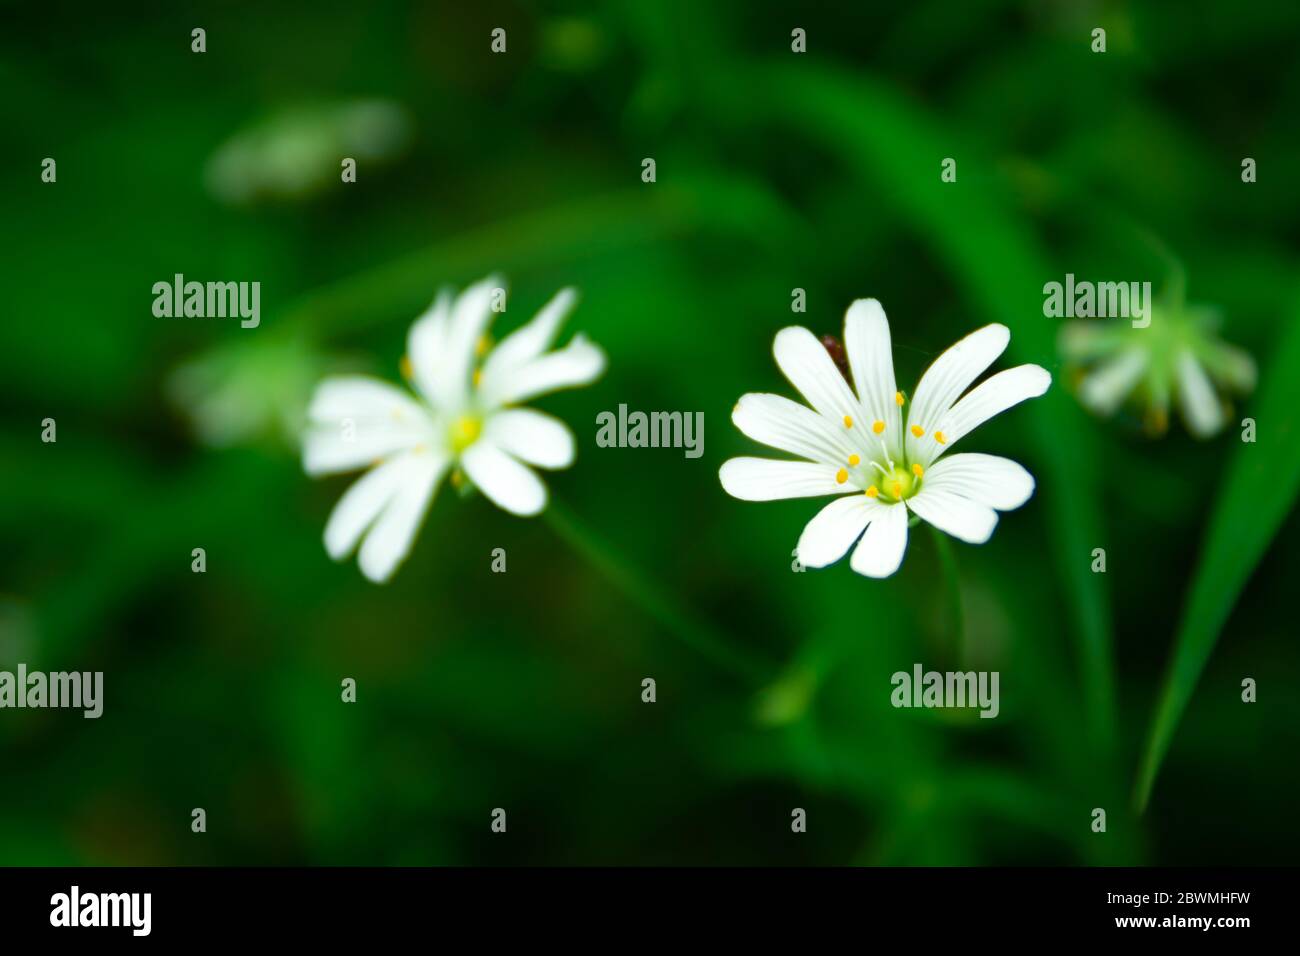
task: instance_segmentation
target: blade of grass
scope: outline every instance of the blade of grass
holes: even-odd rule
[[[1258,428],[1255,443],[1241,443],[1220,486],[1232,492],[1220,496],[1211,520],[1175,642],[1137,776],[1134,799],[1138,812],[1143,812],[1149,802],[1156,777],[1176,729],[1232,609],[1300,492],[1300,408],[1295,401],[1296,381],[1300,379],[1300,303],[1293,307],[1270,370],[1251,409]]]

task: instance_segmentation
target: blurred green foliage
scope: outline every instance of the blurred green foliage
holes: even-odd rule
[[[1296,858],[1297,658],[1288,594],[1297,576],[1296,344],[1300,9],[1291,4],[979,2],[872,6],[620,1],[586,8],[572,3],[277,5],[275,13],[154,4],[131,15],[89,7],[65,18],[11,5],[0,38],[0,79],[10,111],[1,159],[6,308],[1,328],[0,666],[105,671],[106,713],[96,722],[62,711],[0,711],[0,863],[856,863],[875,864],[1284,862]],[[743,391],[791,391],[771,361],[771,336],[793,320],[836,334],[848,303],[877,296],[891,317],[899,382],[909,388],[943,347],[991,320],[1013,329],[1005,365],[1033,360],[1058,373],[1050,394],[989,424],[969,449],[1010,455],[1036,474],[1039,492],[980,548],[954,544],[965,634],[957,647],[940,554],[917,532],[898,576],[880,583],[835,568],[792,574],[791,551],[816,502],[738,503],[720,491],[717,465],[754,447],[727,420]],[[566,284],[583,296],[572,323],[608,350],[611,370],[597,386],[542,401],[579,435],[577,466],[549,479],[557,509],[529,522],[443,490],[396,581],[380,589],[324,555],[320,532],[346,480],[308,481],[291,438],[307,387],[329,368],[364,368],[395,380],[407,326],[443,283],[465,284],[495,269],[511,278],[510,329]],[[1066,274],[1165,281],[1153,234],[1180,259],[1191,297],[1222,310],[1225,337],[1259,357],[1258,443],[1144,437],[1137,419],[1097,422],[1082,413],[1061,374],[1041,286]],[[917,663],[1001,671],[1002,715],[891,709],[889,675]],[[174,275],[262,282],[262,326],[153,317],[150,287]],[[706,413],[705,456],[595,446],[595,414],[618,405]],[[320,155],[348,139],[330,124],[357,101],[391,103],[411,140],[347,185],[319,175]],[[239,142],[241,170],[269,148],[276,174],[236,203],[211,184],[213,156]],[[1139,818],[1130,803],[1140,756],[1149,745],[1150,807]],[[491,808],[509,810],[509,837],[489,833]],[[189,832],[191,807],[208,810],[208,834]],[[1259,680],[1259,703],[1240,703],[1242,678]],[[808,809],[808,833],[790,833],[791,808]],[[507,28],[508,53],[490,54],[489,32]],[[791,317],[793,288],[807,289],[808,314]],[[342,678],[358,680],[358,703],[340,703]],[[1092,808],[1108,809],[1108,833],[1090,832]],[[1094,26],[1108,29],[1108,52],[1089,51]],[[290,116],[293,148],[268,147]],[[508,550],[508,573],[490,573],[494,547]],[[57,184],[40,182],[42,158],[57,159]],[[190,573],[192,548],[207,549],[207,573]],[[1258,183],[1241,183],[1244,156],[1258,160]],[[792,28],[807,30],[808,53],[790,52]],[[207,29],[207,53],[189,51],[193,27]],[[640,702],[645,676],[657,679],[658,703]],[[640,181],[642,158],[657,159],[657,183]],[[44,418],[57,420],[58,443],[39,441]],[[1090,572],[1094,547],[1107,549],[1107,573]],[[958,161],[957,183],[938,179],[947,156]]]

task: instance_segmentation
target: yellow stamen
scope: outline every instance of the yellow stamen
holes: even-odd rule
[[[915,437],[919,439],[924,436],[924,430],[918,425],[912,425],[910,430]]]
[[[860,462],[860,457],[856,454],[851,454],[848,459],[848,464],[851,466],[857,466]]]
[[[885,421],[878,420],[873,423],[872,428],[873,432],[878,435],[882,433],[885,429]]]
[[[935,440],[940,444],[946,444],[947,440],[942,431],[935,431],[934,436]]]
[[[413,366],[409,356],[404,355],[401,359],[400,364],[400,369],[402,374],[408,381],[413,379]]]
[[[897,391],[895,397],[896,404],[900,407],[904,405],[905,401],[904,395],[902,391]]]
[[[919,479],[923,477],[924,471],[923,467],[918,463],[914,463],[911,470],[915,476]]]
[[[842,468],[836,472],[836,483],[842,484],[846,482],[848,477],[848,473],[846,469]]]
[[[879,492],[878,488],[874,485],[870,485],[865,491],[865,495],[871,498],[875,498],[878,496]]]
[[[846,428],[851,428],[853,424],[852,416],[845,415],[843,419],[844,424]]]
[[[892,488],[893,494],[895,498],[901,498],[902,494],[902,487],[900,482],[894,481]]]

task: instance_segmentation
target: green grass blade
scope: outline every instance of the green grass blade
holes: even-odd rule
[[[1220,496],[1210,524],[1150,729],[1135,788],[1135,803],[1140,813],[1147,805],[1163,758],[1231,610],[1300,492],[1300,409],[1296,401],[1296,383],[1300,378],[1300,307],[1292,309],[1272,366],[1250,411],[1258,429],[1255,443],[1241,443],[1221,485],[1232,492]]]

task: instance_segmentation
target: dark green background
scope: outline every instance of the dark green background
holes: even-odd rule
[[[697,863],[1289,863],[1297,852],[1296,518],[1286,518],[1240,596],[1177,731],[1145,816],[1131,811],[1134,777],[1210,518],[1226,498],[1255,492],[1226,478],[1234,456],[1255,453],[1265,472],[1300,436],[1260,410],[1261,445],[1242,446],[1235,426],[1214,441],[1145,438],[1131,417],[1094,422],[1065,389],[1040,288],[1065,276],[1163,281],[1143,234],[1159,237],[1185,264],[1190,299],[1222,307],[1227,338],[1255,354],[1275,408],[1298,404],[1300,363],[1278,344],[1295,325],[1300,9],[1293,4],[938,2],[816,5],[673,2],[600,4],[145,5],[133,11],[4,5],[0,43],[3,317],[0,321],[0,666],[105,671],[105,715],[0,710],[0,863]],[[727,456],[762,453],[728,422],[743,391],[791,391],[770,359],[773,333],[793,320],[835,334],[851,299],[879,297],[891,319],[901,388],[956,338],[993,320],[1012,327],[1012,347],[997,367],[1039,361],[1058,379],[1048,397],[1002,416],[962,447],[1013,456],[1036,474],[1040,491],[980,548],[957,544],[969,665],[1001,671],[1001,717],[889,707],[890,673],[956,665],[950,605],[933,540],[918,527],[898,575],[878,583],[847,568],[792,574],[790,551],[818,502],[742,503],[721,492],[716,469]],[[509,329],[565,284],[583,297],[572,323],[608,350],[610,371],[593,387],[540,400],[576,430],[578,463],[547,481],[580,539],[550,518],[524,521],[443,489],[396,581],[380,588],[325,555],[320,534],[346,479],[310,480],[273,426],[219,450],[200,442],[169,386],[177,367],[216,353],[253,370],[235,388],[253,407],[281,409],[340,359],[395,380],[407,326],[443,283],[465,284],[497,269],[510,277]],[[409,110],[415,138],[402,157],[306,197],[230,207],[203,186],[207,159],[240,128],[291,107],[381,96]],[[152,317],[150,286],[174,275],[262,282],[262,325]],[[595,414],[623,402],[635,409],[705,412],[705,454],[595,446]],[[757,658],[762,678],[741,681],[683,642],[679,613]],[[508,835],[489,833],[491,808],[508,809]],[[507,28],[508,54],[489,54],[489,31]],[[808,833],[790,833],[791,807],[808,809]],[[1276,471],[1285,514],[1295,493],[1285,468]],[[808,314],[791,317],[792,288],[807,289]],[[1089,52],[1092,27],[1108,29],[1108,53]],[[58,184],[39,182],[43,157],[58,159]],[[809,53],[790,53],[791,28],[807,29]],[[1259,182],[1240,182],[1241,157],[1257,158]],[[207,809],[208,833],[190,833],[190,808]],[[1239,702],[1245,676],[1259,680],[1259,703]],[[1107,548],[1108,573],[1090,574],[1092,548]],[[1090,832],[1092,807],[1108,809],[1108,833]],[[192,27],[206,28],[208,53],[190,53]],[[494,547],[508,549],[508,573],[489,572]],[[358,680],[358,703],[340,703],[339,682]],[[945,156],[958,159],[958,183],[939,182]],[[58,443],[40,443],[42,418],[57,419]],[[640,703],[644,676],[657,678],[658,703]],[[207,549],[207,574],[190,573],[193,547]],[[657,159],[657,183],[640,182],[645,156]]]

